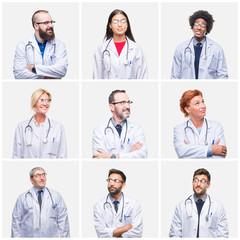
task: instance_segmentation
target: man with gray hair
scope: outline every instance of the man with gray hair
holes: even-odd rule
[[[92,144],[93,158],[146,158],[148,153],[147,146],[145,140],[145,135],[143,129],[139,126],[127,120],[130,116],[130,106],[133,102],[129,100],[129,98],[125,90],[115,90],[110,94],[109,99],[109,106],[112,116],[108,121],[100,125],[95,129],[93,133]]]
[[[58,79],[63,77],[66,75],[68,64],[67,54],[65,46],[59,39],[55,39],[54,26],[55,21],[53,21],[51,15],[45,10],[38,10],[33,14],[32,19],[32,25],[34,29],[35,33],[26,39],[18,43],[15,53],[14,60],[13,72],[16,79]]]
[[[16,238],[33,238],[62,237],[60,238],[70,237],[70,233],[69,226],[67,209],[63,199],[61,195],[57,192],[46,187],[46,176],[47,174],[43,168],[39,167],[35,167],[29,172],[30,177],[30,181],[33,186],[30,190],[20,195],[17,200],[12,214],[12,218],[11,237]]]

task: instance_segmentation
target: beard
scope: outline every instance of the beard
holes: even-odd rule
[[[125,108],[127,109],[123,109],[121,113],[117,111],[116,110],[116,115],[118,119],[123,120],[127,120],[125,119],[129,118],[130,114],[130,108]],[[124,110],[128,110],[129,111],[129,115],[128,112],[126,115],[124,111]]]
[[[111,196],[113,196],[119,194],[121,191],[122,187],[117,188],[113,187],[108,187],[108,190]]]
[[[46,29],[46,31],[40,30],[42,29],[40,27],[39,29],[39,35],[43,40],[48,41],[53,40],[55,37],[55,35],[53,27],[50,27]],[[47,31],[49,30],[53,31],[52,32],[50,35]]]
[[[206,191],[206,189],[204,188],[200,189],[202,190],[198,192],[193,188],[193,190],[195,194],[197,197],[205,195]],[[197,188],[197,187],[196,186],[196,188]]]

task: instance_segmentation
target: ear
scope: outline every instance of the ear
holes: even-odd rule
[[[126,184],[125,181],[122,185],[122,188],[123,190]]]
[[[209,181],[207,188],[210,188],[211,183]]]
[[[33,180],[34,179],[30,178],[31,183],[33,184]]]
[[[190,110],[189,112],[189,107],[185,107],[184,109],[189,115]]]
[[[112,113],[113,111],[114,113],[115,109],[113,104],[109,104],[109,107]]]
[[[111,23],[109,23],[109,27],[112,31]]]
[[[39,25],[36,23],[34,23],[34,28],[35,30],[39,30]]]

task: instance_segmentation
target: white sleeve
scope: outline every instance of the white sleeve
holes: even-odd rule
[[[132,152],[126,153],[120,153],[120,158],[147,158],[148,152],[148,150],[145,137],[144,130],[140,127],[139,126],[135,134],[135,138],[132,140],[132,144],[133,144],[137,142],[143,143],[143,147],[142,145],[141,149]]]
[[[107,227],[107,226],[104,219],[102,214],[103,214],[102,208],[99,205],[99,203],[96,203],[94,207],[94,226],[98,237],[101,238],[111,238],[113,237],[113,233],[115,229]]]
[[[22,203],[19,196],[16,202],[13,211],[12,216],[11,233],[11,238],[21,238],[21,229],[22,215],[23,211],[22,207]]]
[[[63,77],[66,75],[68,64],[67,53],[65,45],[61,41],[57,41],[56,44],[56,63],[53,65],[45,66],[47,65],[35,65],[37,75],[53,78],[57,78],[58,79]]]
[[[201,146],[197,145],[187,144],[184,137],[185,136],[184,129],[183,127],[179,126],[178,126],[174,128],[174,147],[177,154],[179,158],[206,158],[207,156],[208,146]]]
[[[93,79],[102,79],[104,78],[103,73],[104,69],[102,57],[101,47],[99,47],[96,51],[94,55],[93,72]]]
[[[138,48],[138,52],[136,58],[136,63],[134,64],[137,68],[136,70],[135,68],[136,74],[136,79],[146,79],[148,78],[148,74],[147,65],[146,59],[142,50],[139,46]]]
[[[58,154],[57,158],[67,158],[67,146],[65,133],[64,128],[61,124],[60,130],[61,132],[61,137],[60,142]]]
[[[98,154],[100,153],[96,150],[98,149],[102,150],[106,152],[107,150],[105,149],[105,145],[103,133],[100,131],[100,127],[96,127],[93,132],[92,143],[92,151],[94,156],[94,154]]]
[[[172,221],[169,234],[169,237],[175,237],[182,238],[182,215],[180,209],[180,204],[177,206],[176,206],[174,215]]]
[[[22,136],[22,130],[20,126],[18,125],[15,130],[14,142],[13,147],[13,151],[12,158],[21,158],[23,157],[22,150],[23,146],[22,145],[24,140]]]
[[[228,72],[227,68],[226,61],[223,49],[221,49],[221,52],[220,50],[219,55],[217,67],[217,78],[220,79],[228,79]]]
[[[219,217],[217,229],[217,237],[220,238],[228,238],[229,236],[228,225],[227,221],[226,214],[224,207],[222,205],[222,203],[219,211]]]
[[[133,221],[129,224],[132,224],[132,229],[122,234],[122,237],[125,238],[141,238],[142,236],[143,227],[142,216],[142,212],[140,204],[138,202],[134,202],[134,205],[132,210],[130,214],[132,214],[131,221]]]
[[[15,79],[38,79],[39,77],[35,74],[31,72],[26,68],[27,66],[27,61],[25,51],[25,47],[24,42],[20,42],[17,46],[15,51],[14,60],[13,71]]]
[[[181,75],[182,63],[182,57],[180,52],[177,47],[177,49],[175,51],[173,61],[171,74],[171,78],[174,79],[181,79]]]

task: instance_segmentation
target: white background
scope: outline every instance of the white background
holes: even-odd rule
[[[60,193],[63,198],[68,210],[71,237],[78,237],[79,233],[79,217],[78,213],[79,209],[79,190],[80,188],[79,179],[78,162],[68,161],[58,161],[56,164],[56,161],[36,161],[28,161],[5,161],[3,165],[3,179],[12,179],[12,181],[5,181],[5,184],[3,186],[3,206],[4,204],[3,213],[3,237],[10,237],[11,231],[11,215],[16,201],[19,195],[23,193],[28,191],[32,186],[29,175],[30,170],[35,167],[42,167],[46,171],[47,175],[47,182],[46,186],[50,189],[52,189]]]
[[[15,3],[4,3],[3,6],[3,45],[5,46],[3,49],[3,74],[4,78],[12,79],[14,78],[13,71],[13,63],[15,50],[18,42],[19,42],[34,34],[34,28],[33,30],[31,19],[34,12],[38,10],[47,10],[51,16],[53,20],[57,22],[54,25],[54,29],[56,38],[62,41],[66,46],[68,57],[69,64],[67,72],[65,79],[75,79],[79,77],[79,57],[78,53],[79,49],[79,11],[77,3],[55,3],[51,2],[43,3],[38,2],[34,3],[29,3],[23,2],[19,3],[13,2]]]
[[[106,31],[106,27],[109,15],[113,10],[118,9],[123,10],[128,16],[131,25],[131,29],[135,40],[142,48],[146,58],[148,67],[148,76],[150,79],[158,77],[158,46],[159,48],[158,39],[158,33],[159,29],[158,18],[158,7],[157,3],[149,2],[151,3],[134,3],[118,2],[114,3],[110,2],[103,2],[99,3],[84,3],[82,9],[82,32],[84,37],[82,43],[82,74],[83,78],[92,79],[94,53],[103,42]],[[143,34],[144,31],[147,34]]]
[[[131,115],[129,118],[130,121],[139,125],[143,128],[146,137],[146,141],[148,148],[148,158],[158,158],[158,145],[159,147],[157,132],[158,134],[158,111],[159,107],[158,102],[158,84],[154,82],[143,82],[137,83],[137,88],[135,82],[118,81],[110,82],[112,81],[97,82],[93,81],[82,84],[82,146],[83,158],[92,157],[92,134],[94,129],[100,124],[106,122],[106,126],[112,114],[109,108],[108,98],[112,91],[117,89],[126,90],[126,93],[133,102],[131,105]]]
[[[149,237],[147,238],[157,237],[159,224],[158,219],[158,201],[159,203],[158,194],[159,189],[158,180],[158,163],[155,161],[142,161],[137,164],[138,171],[136,171],[136,161],[113,161],[115,162],[103,161],[99,162],[95,161],[89,162],[90,161],[85,161],[82,166],[82,176],[83,182],[87,182],[89,184],[82,184],[82,192],[83,196],[82,205],[82,216],[84,220],[82,223],[83,237],[96,237],[95,230],[93,224],[93,207],[95,203],[106,197],[108,193],[106,180],[108,177],[108,171],[113,168],[123,171],[127,178],[126,185],[123,190],[124,194],[140,202],[143,212],[143,237]]]
[[[231,81],[225,82],[219,81],[215,82],[201,81],[172,81],[170,82],[164,82],[162,85],[161,97],[162,121],[162,129],[161,133],[162,145],[162,156],[165,158],[178,158],[173,145],[173,129],[175,126],[187,121],[188,118],[185,118],[183,113],[181,112],[179,102],[183,93],[188,90],[199,89],[203,94],[206,106],[206,119],[212,120],[220,122],[223,127],[228,150],[227,158],[237,158],[238,142],[237,134],[238,126],[238,105],[236,100],[237,98],[237,83]],[[168,99],[166,104],[165,99]],[[215,88],[217,83],[217,89]]]
[[[230,4],[225,0],[211,0],[210,5],[207,0],[193,4],[191,0],[155,0],[151,2],[140,0],[123,0],[118,4],[111,0],[78,0],[74,1],[52,0],[49,4],[48,0],[36,1],[36,6],[32,0],[19,1],[13,0],[0,0],[0,51],[0,71],[1,77],[0,90],[2,94],[0,100],[0,155],[4,157],[0,159],[1,184],[0,201],[0,236],[10,236],[11,211],[18,195],[31,187],[28,177],[28,171],[38,163],[45,167],[48,174],[48,186],[60,192],[67,204],[70,217],[71,236],[83,239],[90,237],[97,239],[93,229],[92,214],[93,203],[105,196],[107,192],[105,179],[110,168],[116,167],[127,173],[128,181],[125,193],[140,201],[144,212],[144,226],[153,225],[153,233],[158,230],[158,236],[153,239],[167,238],[174,207],[181,200],[193,193],[191,184],[193,171],[200,167],[205,167],[211,172],[213,180],[209,193],[215,198],[223,203],[227,210],[231,237],[238,237],[237,228],[236,213],[240,217],[239,202],[239,178],[237,177],[240,172],[238,161],[239,152],[238,139],[240,135],[238,124],[239,116],[239,98],[238,59],[240,52],[238,45],[239,40],[240,0],[232,0]],[[63,80],[45,81],[39,86],[38,81],[10,81],[13,77],[12,71],[13,57],[17,42],[32,34],[31,15],[39,8],[49,10],[52,17],[56,21],[55,28],[56,37],[65,43],[68,51],[69,65],[67,76]],[[147,80],[127,80],[131,87],[125,86],[125,80],[119,86],[117,81],[91,81],[94,51],[103,41],[108,16],[113,9],[122,7],[126,11],[130,19],[134,36],[143,49],[147,58],[150,77],[159,79]],[[17,123],[30,117],[30,99],[32,92],[40,87],[45,88],[52,93],[54,101],[49,113],[52,118],[63,123],[68,139],[68,146],[70,157],[79,157],[79,168],[75,163],[68,165],[71,159],[50,161],[26,160],[12,161],[11,157],[14,129]],[[210,119],[220,121],[224,128],[231,159],[226,159],[220,162],[211,160],[178,160],[172,145],[172,128],[185,120],[179,109],[178,102],[184,90],[194,88],[202,89],[207,103],[207,115]],[[147,137],[149,152],[154,159],[130,161],[115,161],[91,160],[91,138],[93,128],[110,117],[107,100],[110,91],[116,88],[126,88],[130,97],[134,102],[130,119],[142,125]],[[209,36],[224,48],[230,77],[234,80],[210,81],[197,81],[191,80],[178,83],[169,79],[175,47],[192,36],[187,18],[196,10],[202,8],[210,11],[216,21]],[[148,208],[154,207],[151,201],[146,201],[148,196],[155,196],[155,191],[159,195],[152,200],[158,202],[158,220],[145,215]],[[73,164],[79,180],[71,176]],[[142,109],[139,98],[133,99],[140,94],[145,107]],[[59,178],[55,177],[63,168],[65,173]],[[140,181],[135,181],[138,172],[142,173]],[[173,84],[170,89],[164,87],[166,82]],[[102,104],[93,103],[98,96]],[[9,190],[13,190],[15,195],[8,197]],[[150,232],[144,230],[144,236],[151,236]],[[227,130],[236,127],[235,134]],[[151,172],[156,160],[158,166]],[[22,95],[15,100],[19,90]],[[93,180],[97,175],[96,188]],[[218,111],[214,111],[214,100]],[[221,100],[222,108],[216,103]],[[79,221],[71,215],[79,216]],[[92,117],[91,112],[99,113]],[[72,144],[71,136],[76,141]],[[75,78],[74,83],[68,80]],[[176,183],[175,176],[180,180]],[[88,220],[88,226],[83,223]],[[66,102],[67,97],[72,101]],[[158,100],[152,102],[147,99]],[[142,113],[135,118],[135,114]],[[153,189],[150,193],[147,188]],[[87,198],[88,194],[94,197]],[[181,183],[181,178],[186,179]],[[225,101],[229,103],[226,107]],[[85,94],[85,89],[89,94]],[[167,118],[168,113],[171,117]]]
[[[186,161],[181,161],[162,162],[161,180],[162,182],[161,186],[162,194],[161,210],[162,228],[162,237],[168,237],[169,232],[176,205],[182,200],[186,199],[193,193],[192,186],[193,173],[200,168],[204,168],[208,170],[211,176],[211,183],[210,187],[207,191],[211,198],[215,199],[221,202],[225,208],[229,229],[229,238],[237,237],[237,231],[239,226],[238,219],[238,195],[236,191],[239,187],[237,175],[237,163],[232,161],[211,161],[207,160],[199,161]]]
[[[239,25],[237,21],[237,3],[230,2],[226,3],[208,3],[199,1],[195,3],[190,2],[168,3],[162,3],[161,20],[161,25],[162,33],[161,37],[162,41],[162,49],[161,53],[162,65],[162,78],[170,78],[173,58],[176,47],[183,42],[191,39],[193,35],[192,30],[189,24],[189,17],[195,12],[199,10],[206,10],[212,15],[214,20],[212,31],[207,36],[220,45],[223,49],[225,54],[228,70],[229,78],[233,79],[237,77],[237,73],[238,61],[237,57],[238,43],[238,29]]]
[[[3,97],[4,103],[2,113],[3,111],[3,122],[4,126],[8,126],[3,129],[3,135],[4,139],[3,144],[3,156],[6,158],[11,158],[12,156],[13,144],[15,129],[18,123],[30,119],[32,115],[31,108],[31,96],[34,91],[40,88],[45,89],[51,93],[52,101],[47,116],[50,118],[63,124],[66,136],[68,153],[68,158],[77,158],[79,155],[79,138],[76,133],[79,129],[79,93],[78,89],[79,83],[75,82],[41,81],[13,81],[9,82],[4,82],[3,87]]]

